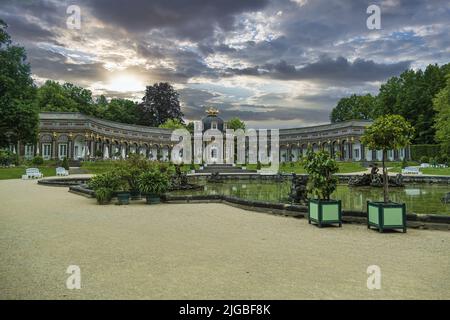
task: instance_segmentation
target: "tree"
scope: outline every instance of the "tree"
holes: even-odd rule
[[[335,159],[330,156],[329,152],[323,151],[314,152],[310,147],[305,157],[302,161],[303,166],[309,175],[308,180],[308,190],[320,200],[330,200],[331,195],[337,187],[338,179],[334,174],[338,172],[339,168]]]
[[[89,115],[95,115],[95,106],[93,103],[92,93],[90,90],[79,87],[74,85],[70,83],[64,83],[62,87],[66,94],[68,96],[76,103],[78,112],[80,112]]]
[[[77,112],[79,111],[77,102],[73,100],[64,87],[55,81],[47,80],[37,91],[37,104],[40,111],[59,112]]]
[[[131,124],[135,124],[138,122],[137,109],[137,104],[131,100],[123,99],[112,99],[109,104],[106,105],[101,117],[107,120]]]
[[[178,97],[179,95],[169,83],[158,83],[151,86],[147,86],[145,95],[142,100],[142,103],[138,105],[138,124],[140,124],[154,127],[158,127],[169,119],[177,119],[182,123],[184,123],[182,119],[183,115],[181,111],[180,105]]]
[[[159,126],[159,128],[170,129],[174,130],[177,129],[186,129],[186,127],[180,120],[176,119],[168,119],[167,121]]]
[[[361,96],[353,94],[349,97],[344,98],[340,99],[336,107],[332,111],[330,118],[331,122],[333,123],[351,120],[357,119],[364,120],[370,120],[374,119],[374,115],[376,102],[376,98],[369,94]]]
[[[393,77],[381,86],[377,101],[376,114],[379,116],[389,114],[397,114],[401,115],[411,123],[416,130],[416,135],[413,142],[416,144],[431,144],[435,143],[435,128],[433,127],[435,112],[432,99],[441,89],[445,87],[445,76],[450,69],[450,64],[440,66],[434,65],[428,65],[425,71],[419,70],[407,70],[398,77]]]
[[[245,130],[245,123],[238,118],[239,117],[235,117],[231,119],[227,122],[227,128],[230,129],[236,130],[240,129]]]
[[[387,151],[406,147],[410,142],[413,137],[414,129],[401,115],[386,115],[377,118],[371,126],[367,127],[364,134],[361,139],[362,143],[369,149],[374,150],[382,150],[382,156],[384,200],[385,203],[389,202],[388,189],[388,175],[385,163],[387,156]]]
[[[1,115],[0,120],[0,147],[6,147],[11,143],[15,144],[19,141],[28,142],[35,142],[37,138],[39,117],[37,109],[34,103],[36,90],[31,75],[30,67],[26,60],[26,53],[24,48],[11,45],[11,39],[6,30],[8,25],[0,18],[0,111]]]
[[[96,106],[93,102],[92,93],[91,91],[74,85],[70,83],[65,83],[62,85],[55,81],[48,80],[38,89],[37,96],[37,102],[38,106],[41,111],[62,112],[78,112],[89,115],[97,115]]]
[[[441,90],[435,97],[433,100],[433,106],[436,113],[434,128],[436,129],[436,141],[440,142],[442,146],[444,151],[448,152],[450,149],[450,73],[448,73],[447,78],[447,82],[446,87]]]

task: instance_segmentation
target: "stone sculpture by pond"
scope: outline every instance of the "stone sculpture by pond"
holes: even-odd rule
[[[308,196],[307,187],[308,177],[306,176],[297,176],[294,172],[292,175],[292,183],[290,192],[289,196],[289,200],[294,203],[299,203],[306,204],[308,200]]]

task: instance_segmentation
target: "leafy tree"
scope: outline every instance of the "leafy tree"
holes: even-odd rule
[[[158,83],[151,86],[147,86],[145,95],[142,100],[142,103],[138,105],[138,124],[156,127],[158,127],[169,119],[178,119],[182,124],[183,122],[182,118],[183,114],[181,111],[178,97],[179,95],[169,83]]]
[[[71,97],[61,84],[55,81],[47,80],[45,84],[40,87],[37,92],[37,104],[40,111],[61,112],[77,112],[79,111],[77,102]]]
[[[186,127],[180,120],[176,119],[168,119],[167,121],[159,126],[159,128],[170,129],[174,130],[177,129],[185,129]]]
[[[436,140],[440,142],[443,146],[443,150],[450,150],[450,72],[447,76],[447,85],[437,94],[433,100],[433,106],[436,113],[435,123],[434,127],[436,130]]]
[[[387,83],[382,85],[378,96],[376,112],[378,116],[389,114],[397,114],[401,115],[410,122],[416,130],[416,135],[414,139],[414,144],[434,144],[435,129],[433,126],[435,114],[432,98],[445,86],[445,74],[450,70],[450,64],[440,66],[434,65],[428,65],[425,71],[419,70],[408,70],[404,72],[398,77],[394,77],[388,80]]]
[[[95,115],[95,105],[93,104],[92,91],[74,85],[70,83],[64,83],[62,87],[66,94],[76,103],[78,112],[80,112],[89,115]]]
[[[6,30],[8,25],[0,18],[0,110],[1,114],[0,121],[0,147],[8,146],[10,143],[25,142],[34,142],[37,140],[38,124],[39,120],[38,116],[38,112],[34,102],[36,90],[31,76],[30,67],[26,60],[25,48],[12,45],[10,37]]]
[[[353,94],[349,97],[344,98],[340,99],[336,107],[332,111],[330,118],[331,122],[333,123],[351,120],[355,119],[366,120],[370,120],[374,119],[374,114],[376,102],[376,98],[369,94],[361,96]]]
[[[320,200],[330,200],[331,195],[337,187],[338,179],[334,174],[338,172],[339,168],[335,159],[330,156],[329,152],[323,151],[314,152],[310,147],[305,157],[302,161],[303,166],[309,175],[308,182],[308,187],[309,191]]]
[[[236,117],[235,117],[231,119],[227,122],[227,128],[231,129],[236,130],[240,129],[245,130],[245,123],[238,118]]]
[[[383,183],[384,191],[384,201],[385,203],[389,202],[388,189],[388,175],[385,163],[388,150],[392,150],[406,147],[410,142],[413,136],[414,129],[401,115],[387,115],[377,118],[371,126],[367,127],[364,134],[361,139],[362,143],[369,149],[374,150],[382,150]]]
[[[97,115],[96,106],[93,102],[92,93],[91,91],[74,85],[70,83],[65,83],[62,85],[55,81],[48,80],[38,89],[37,96],[37,102],[38,106],[41,111],[66,112],[78,112],[89,115]]]
[[[131,100],[123,99],[112,99],[105,109],[101,115],[102,118],[109,120],[123,123],[134,124],[138,123],[137,108],[137,104]]]

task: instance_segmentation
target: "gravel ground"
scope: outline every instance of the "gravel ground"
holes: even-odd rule
[[[5,180],[0,182],[0,299],[349,299],[450,299],[450,232],[438,231],[410,230],[405,234],[395,232],[383,234],[368,230],[363,225],[345,225],[341,228],[330,227],[321,229],[309,225],[305,219],[288,218],[247,211],[220,204],[164,204],[149,206],[142,202],[126,206],[97,206],[94,200],[69,193],[66,188],[38,186],[35,181]],[[66,289],[66,270],[69,265],[78,265],[81,269],[81,290]],[[378,265],[381,269],[381,290],[368,290],[366,285],[368,265]]]

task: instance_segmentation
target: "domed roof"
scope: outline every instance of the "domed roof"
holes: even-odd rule
[[[224,123],[223,119],[217,116],[219,112],[218,110],[213,108],[210,108],[205,111],[209,114],[208,115],[202,119],[203,127],[203,131],[205,131],[209,129],[217,129],[221,131],[223,131],[224,127]]]

